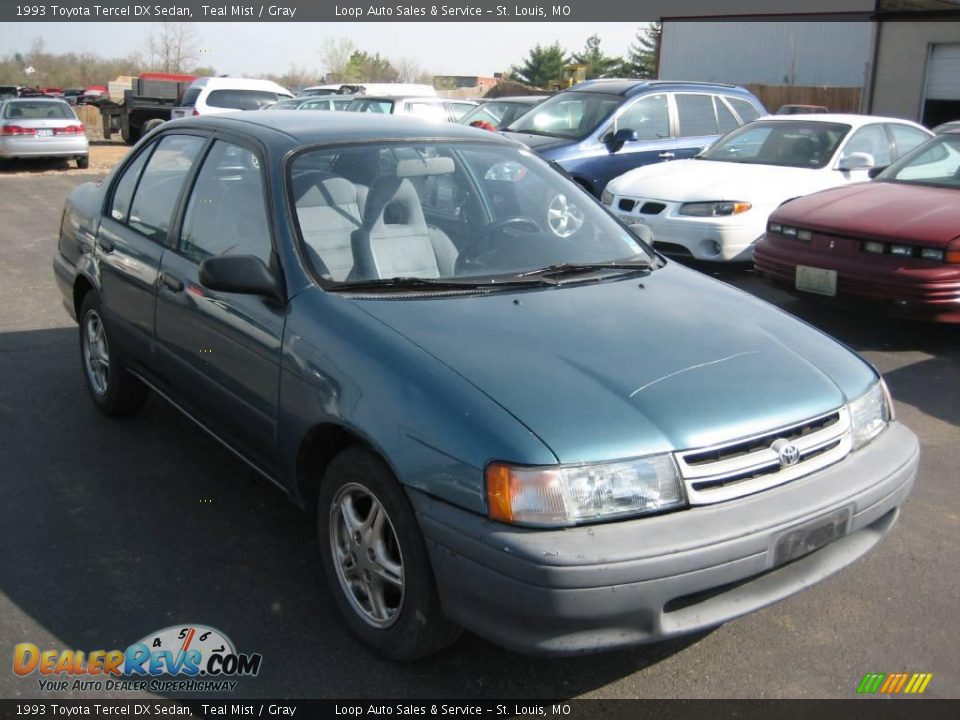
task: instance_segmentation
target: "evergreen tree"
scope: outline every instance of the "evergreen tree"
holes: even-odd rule
[[[622,59],[606,56],[600,48],[601,40],[599,34],[594,34],[587,39],[584,50],[579,53],[574,53],[571,60],[575,63],[586,65],[586,78],[590,79],[607,76],[616,71],[623,63]]]
[[[660,46],[662,29],[660,23],[652,22],[639,29],[635,37],[635,41],[630,46],[627,57],[620,68],[622,73],[631,77],[647,79],[656,77],[657,71],[657,62]]]
[[[521,66],[511,68],[510,76],[531,86],[545,87],[550,81],[560,79],[566,60],[565,52],[558,42],[554,42],[551,46],[545,46],[537,45],[529,51]]]

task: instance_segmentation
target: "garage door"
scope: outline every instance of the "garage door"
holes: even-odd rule
[[[938,44],[933,47],[927,72],[925,97],[929,100],[960,100],[960,44]]]

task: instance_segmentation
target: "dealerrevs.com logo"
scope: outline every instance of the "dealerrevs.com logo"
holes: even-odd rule
[[[20,643],[14,647],[13,672],[22,677],[38,674],[39,689],[45,691],[87,691],[214,692],[233,691],[239,683],[233,678],[257,676],[263,657],[257,653],[238,653],[230,639],[220,631],[203,625],[186,624],[169,627],[147,636],[123,650],[42,650],[34,643]]]

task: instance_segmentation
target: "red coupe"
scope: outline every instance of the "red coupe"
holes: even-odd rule
[[[930,139],[878,174],[874,181],[827,190],[787,202],[770,215],[766,232],[755,248],[755,267],[770,282],[806,293],[843,299],[872,301],[894,314],[944,322],[960,323],[960,131],[950,131]]]

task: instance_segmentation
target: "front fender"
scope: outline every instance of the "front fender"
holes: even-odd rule
[[[506,410],[438,360],[359,308],[351,298],[311,288],[292,299],[283,344],[280,397],[279,440],[284,480],[291,493],[296,493],[296,460],[301,441],[314,426],[331,423],[349,430],[367,441],[386,460],[401,483],[477,513],[485,512],[483,469],[490,460],[506,458],[528,464],[554,464],[558,460],[543,442]],[[387,299],[383,302],[411,302]]]

